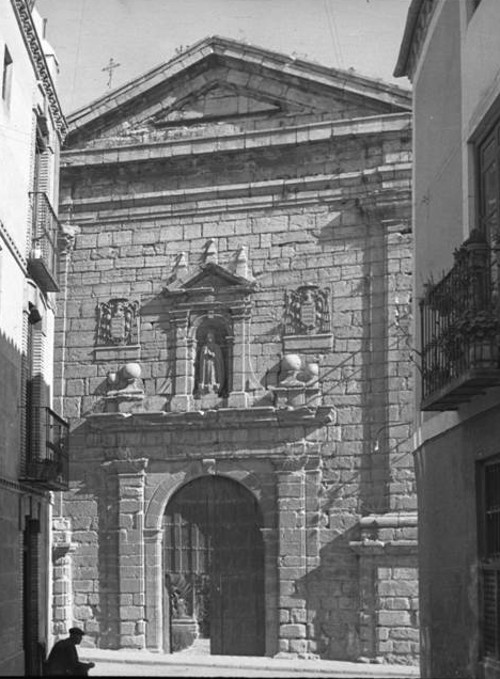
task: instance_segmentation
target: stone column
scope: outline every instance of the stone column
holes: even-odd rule
[[[144,496],[147,459],[117,460],[113,461],[113,466],[118,478],[118,555],[119,623],[119,644],[121,648],[145,648],[145,570],[144,547]]]

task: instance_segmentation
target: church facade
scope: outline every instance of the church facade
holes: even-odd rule
[[[410,97],[404,89],[217,37],[202,40],[168,62],[71,115],[61,174],[61,213],[77,232],[66,284],[59,297],[62,313],[57,335],[56,364],[63,416],[71,423],[71,482],[54,523],[54,540],[60,542],[53,586],[56,597],[64,592],[64,608],[54,601],[54,633],[78,623],[95,646],[173,652],[207,638],[212,654],[251,655],[299,654],[326,658],[413,663],[418,657],[418,596],[416,506],[411,441],[411,144]]]

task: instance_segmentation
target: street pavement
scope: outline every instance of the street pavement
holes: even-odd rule
[[[189,677],[285,677],[293,678],[298,677],[369,679],[417,679],[420,675],[418,667],[413,666],[346,662],[310,659],[237,656],[214,656],[207,653],[188,650],[173,654],[152,653],[144,650],[108,650],[79,647],[79,656],[82,661],[94,661],[95,667],[90,671],[89,676],[156,676]]]

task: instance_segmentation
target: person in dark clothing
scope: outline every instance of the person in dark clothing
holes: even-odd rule
[[[80,662],[78,656],[76,647],[81,641],[84,633],[80,628],[74,627],[69,630],[69,637],[58,641],[54,645],[47,659],[45,666],[45,674],[51,676],[51,675],[74,676],[87,676],[88,672],[95,664],[91,662],[89,663]]]

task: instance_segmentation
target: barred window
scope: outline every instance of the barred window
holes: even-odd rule
[[[500,456],[481,464],[480,477],[479,497],[481,572],[481,606],[483,655],[500,659]]]

